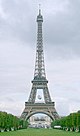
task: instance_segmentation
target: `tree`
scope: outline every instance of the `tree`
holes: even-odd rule
[[[15,130],[21,128],[27,128],[28,124],[27,119],[26,121],[22,120],[19,118],[11,114],[5,113],[7,112],[1,112],[0,110],[0,129],[4,129],[6,132],[8,128],[11,132],[11,128],[14,128]]]

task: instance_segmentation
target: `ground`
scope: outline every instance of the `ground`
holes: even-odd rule
[[[10,132],[4,132],[0,133],[0,136],[80,136],[80,133],[76,132],[68,132],[59,130],[47,129],[31,129],[33,128],[29,129],[21,130]]]

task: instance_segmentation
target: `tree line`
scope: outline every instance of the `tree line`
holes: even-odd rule
[[[25,128],[27,128],[28,124],[27,119],[26,121],[22,120],[16,116],[12,115],[13,114],[9,114],[6,112],[1,112],[0,110],[0,131],[3,130],[5,131],[10,130],[8,131],[15,130]]]
[[[52,127],[55,128],[55,126],[61,126],[62,129],[69,131],[76,131],[80,132],[80,111],[76,112],[78,113],[72,113],[69,115],[65,117],[62,117],[58,120],[53,121],[51,124]]]

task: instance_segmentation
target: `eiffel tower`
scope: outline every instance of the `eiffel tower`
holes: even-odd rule
[[[53,120],[59,119],[59,116],[57,112],[56,111],[55,106],[55,102],[52,102],[49,92],[47,84],[48,84],[48,80],[46,78],[45,68],[44,61],[43,44],[42,28],[43,18],[43,16],[41,14],[41,10],[39,7],[39,13],[37,17],[37,23],[38,27],[37,34],[37,42],[36,55],[35,68],[34,75],[34,79],[32,81],[32,87],[29,98],[27,102],[25,102],[25,106],[24,110],[21,115],[21,119],[25,120],[30,118],[33,115],[37,113],[43,113],[47,115]],[[44,104],[42,101],[41,103],[39,102],[36,103],[35,101],[36,99],[37,90],[40,89],[43,91],[44,100]]]

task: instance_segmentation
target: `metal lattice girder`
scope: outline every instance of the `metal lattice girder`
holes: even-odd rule
[[[56,111],[55,107],[54,102],[51,101],[51,98],[49,93],[48,86],[47,87],[48,80],[46,79],[45,68],[44,60],[43,45],[42,27],[43,18],[41,14],[41,10],[39,8],[39,15],[37,17],[38,30],[37,33],[37,42],[36,55],[35,68],[34,75],[34,79],[32,81],[32,87],[28,101],[29,102],[25,102],[25,108],[21,116],[22,119],[27,119],[32,115],[35,113],[44,113],[51,117],[53,120],[54,118],[54,120],[59,118],[59,116],[57,112]],[[37,90],[38,89],[42,89],[43,91],[44,99],[45,103],[35,103],[36,96]]]

